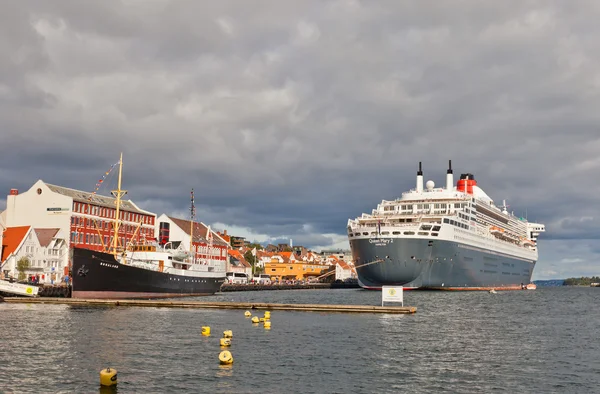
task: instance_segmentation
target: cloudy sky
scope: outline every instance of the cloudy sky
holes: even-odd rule
[[[146,209],[186,217],[191,187],[195,188],[199,220],[261,242],[293,238],[293,243],[313,247],[346,247],[346,221],[413,187],[417,162],[423,161],[425,177],[443,185],[447,160],[452,158],[455,173],[473,172],[482,188],[495,200],[507,199],[512,211],[546,224],[534,279],[600,274],[599,178],[600,164],[600,3],[596,1],[404,1],[197,1],[193,0],[53,1],[6,1],[0,19],[0,209],[10,188],[28,189],[37,179],[91,192],[97,181],[124,152],[124,185],[131,199]]]

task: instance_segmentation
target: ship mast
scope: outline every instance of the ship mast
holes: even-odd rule
[[[121,153],[119,162],[119,166],[118,185],[117,190],[110,191],[116,199],[116,209],[114,226],[113,247],[112,246],[114,256],[117,256],[118,240],[119,231],[120,223],[120,209],[121,197],[128,193],[126,190],[121,190],[122,171],[123,161],[123,154]]]
[[[194,203],[194,190],[192,187],[191,193],[191,197],[190,216],[190,251],[192,260],[192,264],[194,263],[195,259],[195,252],[193,249],[193,230],[195,219],[195,215],[196,213]]]

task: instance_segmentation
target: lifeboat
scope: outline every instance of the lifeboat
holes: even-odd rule
[[[534,290],[538,287],[535,284],[531,283],[530,283],[525,286],[526,291],[527,290]]]
[[[524,246],[535,246],[535,243],[531,240],[524,238],[522,238],[521,241]]]
[[[492,226],[490,228],[490,232],[494,234],[499,234],[504,233],[504,229],[498,228],[500,227]]]

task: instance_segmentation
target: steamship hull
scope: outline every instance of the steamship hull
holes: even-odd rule
[[[363,288],[377,290],[384,286],[400,285],[410,289],[453,290],[514,290],[521,289],[524,284],[530,283],[535,261],[525,259],[471,246],[467,244],[444,240],[432,240],[413,238],[372,238],[350,240],[354,260],[359,262],[356,267],[359,283]]]
[[[187,296],[201,296],[212,295],[219,291],[221,286],[225,280],[225,274],[219,275],[211,273],[205,277],[177,275],[140,268],[120,263],[110,254],[74,247],[73,252],[72,280],[72,298],[120,299],[161,298],[167,298]]]

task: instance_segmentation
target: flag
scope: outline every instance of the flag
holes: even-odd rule
[[[257,247],[253,248],[252,252],[251,252],[254,257],[256,257],[257,249],[255,248]]]

